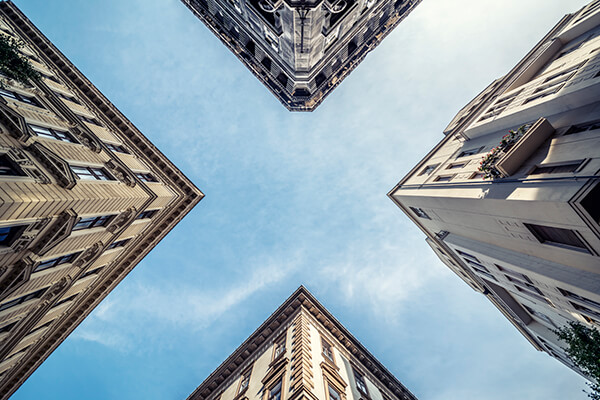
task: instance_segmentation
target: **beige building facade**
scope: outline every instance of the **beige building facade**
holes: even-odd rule
[[[415,396],[405,387],[358,342],[304,287],[300,287],[229,357],[189,396],[188,400],[286,400],[301,399],[322,400],[416,400]]]
[[[427,236],[427,242],[444,263],[474,289],[484,294],[538,350],[544,351],[577,371],[552,331],[572,320],[600,328],[600,1],[595,0],[575,13],[565,16],[507,75],[495,81],[459,112],[444,132],[444,139],[387,194]]]
[[[43,77],[25,86],[3,77],[3,86],[0,90],[0,398],[7,399],[69,334],[132,269],[203,197],[202,193],[121,114],[17,8],[12,2],[0,2],[0,34],[20,39],[25,44],[21,51]]]

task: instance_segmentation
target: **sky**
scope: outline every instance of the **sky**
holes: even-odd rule
[[[473,291],[438,260],[424,240],[424,235],[385,195],[442,137],[442,132],[457,111],[495,79],[509,71],[563,15],[585,5],[586,0],[425,0],[337,87],[313,113],[290,113],[179,0],[78,1],[74,0],[14,0],[27,16],[133,123],[207,195],[124,280],[17,391],[12,399],[184,399],[300,285],[305,285],[357,339],[421,400],[484,399],[586,399],[584,380],[557,361],[534,349],[485,297]]]

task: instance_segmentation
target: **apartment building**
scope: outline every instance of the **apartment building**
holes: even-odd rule
[[[460,111],[445,130],[443,139],[387,195],[427,236],[427,242],[445,264],[474,289],[484,294],[538,350],[544,351],[580,373],[566,355],[553,330],[572,320],[600,328],[600,1],[596,0],[574,13],[565,16],[508,74],[496,80]]]
[[[306,288],[300,287],[237,349],[189,396],[187,400],[282,400],[306,399],[321,400],[417,400],[414,396],[329,313]]]
[[[421,0],[328,0],[322,1],[270,0],[181,0],[195,14],[278,99],[289,111],[313,111],[365,57],[372,50],[417,6]]]
[[[98,90],[21,12],[11,1],[0,2],[0,34],[20,39],[24,44],[22,51],[43,78],[24,85],[3,77],[0,92],[0,398],[7,399],[69,334],[132,269],[202,198],[203,194],[144,136]]]

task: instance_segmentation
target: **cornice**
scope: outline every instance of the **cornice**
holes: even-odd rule
[[[204,400],[209,398],[219,387],[225,381],[238,372],[238,370],[265,342],[271,338],[276,329],[293,317],[302,310],[308,313],[321,323],[323,327],[341,343],[347,351],[359,360],[364,367],[374,376],[391,392],[401,399],[406,395],[407,399],[416,400],[415,396],[392,374],[352,335],[304,286],[300,286],[270,317],[211,374],[205,380],[188,398],[188,400]]]

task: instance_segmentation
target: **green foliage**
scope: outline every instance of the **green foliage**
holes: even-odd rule
[[[595,328],[589,328],[579,323],[571,322],[567,325],[555,331],[559,338],[568,344],[567,353],[574,363],[586,374],[597,382],[600,382],[600,332]],[[589,397],[595,400],[600,400],[600,384],[596,383],[587,383],[592,391],[587,393]]]
[[[40,79],[41,77],[40,73],[35,70],[27,58],[28,57],[22,55],[19,50],[25,45],[19,40],[4,35],[0,35],[0,74],[23,84],[29,84],[29,79]],[[0,81],[0,86],[3,86]]]

